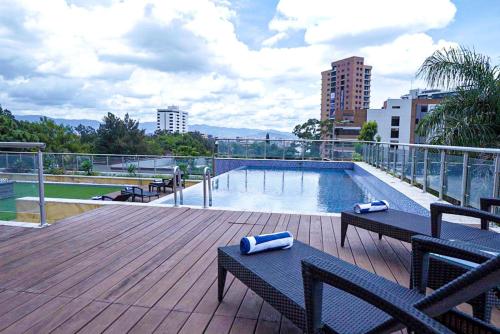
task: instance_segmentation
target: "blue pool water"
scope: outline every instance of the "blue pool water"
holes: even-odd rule
[[[337,213],[347,209],[352,209],[355,203],[370,201],[376,199],[392,199],[387,196],[394,197],[393,193],[385,194],[379,191],[376,186],[370,186],[366,180],[367,175],[358,175],[351,169],[322,169],[259,167],[242,167],[220,175],[212,179],[213,189],[213,207],[272,212]],[[203,188],[201,183],[184,190],[184,205],[203,206]],[[173,196],[168,196],[155,202],[173,204]],[[393,207],[403,209],[399,204]]]

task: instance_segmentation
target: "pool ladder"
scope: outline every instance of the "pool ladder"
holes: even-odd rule
[[[209,167],[205,167],[203,171],[203,207],[206,208],[209,206],[212,206],[212,189],[211,174],[210,169]],[[207,192],[208,194],[208,206],[207,204]]]
[[[183,194],[182,177],[180,168],[178,166],[174,166],[173,171],[173,178],[174,182],[172,184],[174,196],[174,206],[177,207],[179,206],[178,201],[178,195],[177,193],[179,192],[180,201],[180,205],[184,204],[183,203]]]

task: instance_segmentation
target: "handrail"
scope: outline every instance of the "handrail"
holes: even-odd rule
[[[358,143],[375,144],[379,145],[381,144],[395,146],[399,146],[412,147],[433,149],[440,150],[463,151],[469,152],[484,153],[500,154],[500,149],[496,148],[469,147],[459,146],[440,145],[422,144],[418,144],[386,142],[366,141],[362,141],[353,139],[337,140],[318,140],[296,139],[267,139],[255,138],[257,139],[249,138],[242,139],[228,138],[217,138],[216,141],[228,141],[241,142],[250,141],[273,142],[298,142],[311,143],[315,142],[326,143]]]
[[[205,167],[203,173],[203,207],[206,208],[211,205],[212,207],[212,193],[211,176],[210,169],[209,167]],[[208,187],[208,206],[207,205],[207,185]]]
[[[130,154],[122,154],[90,153],[82,152],[78,153],[70,152],[46,152],[46,154],[55,155],[65,155],[88,156],[100,156],[107,157],[105,156],[116,157],[130,157],[153,158],[203,158],[208,159],[212,156],[180,156],[172,155],[168,156],[164,155],[152,155]],[[18,154],[27,153],[31,152],[17,151],[0,151],[0,153],[14,153]],[[3,143],[0,143],[0,148],[5,147],[1,145]],[[6,145],[5,148],[9,148]]]
[[[174,202],[174,206],[177,207],[179,206],[178,202],[177,193],[177,187],[179,187],[180,201],[180,205],[183,205],[183,191],[182,182],[181,171],[179,167],[178,166],[174,166],[173,171],[173,184]],[[179,179],[179,184],[177,184],[177,183]]]
[[[46,145],[45,143],[37,142],[0,142],[0,148],[32,148],[41,149],[41,150],[45,149]]]

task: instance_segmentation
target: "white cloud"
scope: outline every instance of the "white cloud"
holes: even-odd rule
[[[424,33],[418,33],[416,34],[405,34],[388,43],[375,46],[371,46],[365,47],[360,50],[366,61],[371,64],[376,68],[376,72],[383,75],[398,74],[407,74],[411,75],[415,73],[426,58],[436,50],[439,49],[458,46],[456,43],[443,40],[435,41],[428,35]]]
[[[274,35],[264,40],[262,43],[263,46],[270,47],[274,45],[278,42],[288,37],[288,34],[285,32],[279,32]]]
[[[375,105],[393,94],[401,95],[407,88],[401,89],[424,58],[435,49],[451,43],[444,41],[435,41],[423,32],[428,29],[442,27],[453,18],[455,7],[447,0],[434,0],[430,11],[426,0],[409,9],[406,1],[370,1],[354,7],[348,2],[318,1],[309,2],[280,0],[276,17],[269,24],[276,34],[264,41],[260,50],[252,50],[238,38],[232,21],[237,15],[225,1],[194,0],[190,1],[139,0],[73,1],[69,4],[62,0],[4,0],[0,5],[0,94],[2,105],[16,111],[74,118],[90,117],[99,119],[108,111],[122,115],[126,112],[143,121],[155,120],[155,109],[163,105],[178,104],[189,111],[193,122],[224,126],[290,129],[297,123],[319,115],[320,101],[320,72],[328,68],[331,60],[356,54],[367,56],[367,63],[374,66],[373,100]],[[372,45],[363,48],[347,47],[324,41],[344,35],[357,35],[384,29],[401,29],[401,36],[381,45],[374,39]],[[306,46],[276,47],[277,42],[290,38],[289,30],[305,29]],[[351,15],[337,13],[351,11]]]
[[[343,36],[351,36],[383,30],[394,29],[404,31],[424,31],[430,29],[441,28],[450,23],[456,13],[456,6],[449,0],[421,0],[417,2],[413,0],[360,0],[356,1],[334,0],[311,0],[307,1],[297,0],[280,0],[277,9],[277,14],[269,24],[270,29],[280,32],[291,30],[304,29],[306,42],[310,44],[324,42]]]

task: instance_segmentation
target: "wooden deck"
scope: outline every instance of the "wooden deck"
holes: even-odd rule
[[[165,208],[116,205],[95,210],[65,220],[45,229],[25,229],[0,226],[0,330],[6,333],[74,333],[152,333],[291,333],[300,332],[292,324],[232,276],[227,277],[225,301],[219,305],[216,295],[216,248],[222,245],[238,243],[241,236],[289,229],[300,240],[359,266],[404,285],[409,281],[410,245],[388,238],[379,241],[376,235],[361,229],[349,228],[346,248],[340,248],[340,223],[337,217],[208,210],[180,208]],[[495,323],[500,323],[499,313],[494,312]]]

